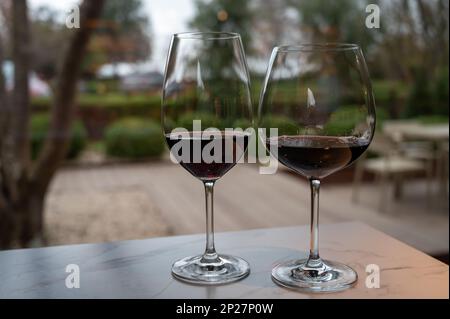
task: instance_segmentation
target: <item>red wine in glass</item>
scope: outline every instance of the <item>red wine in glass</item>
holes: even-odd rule
[[[179,163],[183,167],[194,176],[204,181],[213,181],[218,179],[235,166],[244,153],[247,147],[250,134],[246,132],[232,131],[234,132],[220,131],[215,132],[208,132],[207,134],[200,132],[186,132],[165,134],[166,141],[172,154]],[[173,152],[175,144],[179,146]],[[206,147],[208,147],[208,151],[204,152]]]
[[[273,148],[277,147],[277,155],[278,159],[281,163],[308,178],[321,179],[353,163],[369,146],[370,140],[364,138],[350,137],[316,136],[300,135],[298,136],[284,136],[268,138],[266,142],[267,148],[273,152]]]

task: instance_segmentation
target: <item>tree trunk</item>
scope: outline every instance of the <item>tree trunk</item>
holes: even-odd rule
[[[28,13],[26,0],[14,0],[12,5],[13,17],[12,33],[13,45],[14,79],[14,87],[12,99],[11,116],[11,130],[13,141],[13,149],[15,161],[14,173],[16,179],[22,179],[26,178],[30,162],[29,123],[29,110],[30,106],[29,87],[29,80],[30,42]]]
[[[3,248],[9,246],[17,237],[17,226],[20,214],[16,212],[20,197],[20,189],[26,187],[29,167],[29,143],[28,130],[29,108],[28,70],[29,56],[29,36],[27,6],[25,0],[13,1],[11,6],[12,14],[12,49],[14,66],[14,90],[10,99],[4,87],[4,77],[0,75],[0,107],[2,119],[0,122],[1,126],[0,159],[0,220],[2,232],[0,234],[0,243]],[[0,57],[0,62],[4,61]]]
[[[16,245],[23,247],[34,247],[42,245],[45,241],[44,230],[44,206],[45,196],[51,181],[60,163],[64,160],[70,137],[70,130],[75,109],[76,88],[81,69],[82,60],[90,37],[97,24],[97,20],[100,16],[105,0],[84,0],[80,10],[80,28],[75,30],[68,49],[65,53],[59,72],[52,110],[51,123],[44,146],[34,166],[30,164],[29,117],[29,96],[28,81],[30,56],[28,51],[30,43],[28,26],[27,5],[26,0],[14,0],[12,5],[13,17],[12,37],[13,41],[13,57],[15,68],[14,90],[11,100],[7,98],[2,74],[0,74],[0,114],[4,114],[11,118],[6,121],[0,118],[0,129],[2,134],[0,138],[0,249],[10,248]],[[2,61],[0,44],[0,66]]]
[[[16,237],[15,226],[17,224],[15,219],[16,215],[13,210],[11,206],[7,205],[3,205],[0,214],[0,249],[6,249],[11,247]]]
[[[11,248],[15,246],[22,247],[37,247],[42,246],[45,242],[43,212],[45,195],[43,192],[33,191],[28,193],[24,193],[23,198],[13,203],[10,203],[2,208],[0,215],[0,249],[4,249]]]
[[[5,193],[6,188],[5,177],[3,173],[5,170],[3,156],[6,142],[4,138],[0,138],[0,185],[2,188],[0,191],[0,249],[7,246],[7,243],[11,241],[13,234],[12,228],[14,224],[12,211]],[[2,68],[4,59],[3,56],[3,44],[0,36],[0,137],[4,137],[7,131],[6,128],[8,112],[7,97],[5,85],[5,80]]]
[[[44,228],[44,204],[45,192],[33,191],[24,196],[24,200],[19,203],[19,206],[16,212],[20,216],[18,221],[20,226],[18,236],[19,243],[21,247],[37,247],[45,245]]]

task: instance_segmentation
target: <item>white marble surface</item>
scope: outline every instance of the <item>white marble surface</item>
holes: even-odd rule
[[[194,235],[97,244],[78,245],[0,252],[0,298],[449,298],[449,271],[448,266],[376,230],[360,223],[343,223],[341,224],[321,225],[321,255],[326,258],[346,263],[358,271],[359,281],[355,287],[343,292],[324,294],[306,294],[277,287],[270,279],[271,268],[279,261],[304,256],[308,246],[308,227],[304,226],[222,233],[216,235],[216,246],[219,252],[235,254],[246,259],[251,265],[251,275],[238,283],[214,287],[205,287],[189,285],[179,282],[171,277],[170,268],[173,261],[184,256],[201,252],[204,244],[204,235]],[[381,267],[380,281],[381,287],[369,289],[365,285],[366,276],[365,269],[367,264],[377,264]],[[66,274],[65,269],[68,264],[77,264],[80,268],[80,288],[67,289],[65,285]]]

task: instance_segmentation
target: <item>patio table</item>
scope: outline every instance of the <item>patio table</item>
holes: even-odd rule
[[[353,267],[359,275],[359,280],[353,288],[338,293],[316,294],[302,293],[278,287],[271,280],[270,273],[273,266],[282,260],[305,256],[308,245],[308,226],[299,226],[220,233],[216,234],[217,251],[235,254],[246,259],[251,264],[251,275],[236,283],[220,286],[197,286],[185,284],[174,279],[170,272],[172,262],[179,258],[203,251],[204,234],[104,243],[49,247],[45,248],[13,250],[0,252],[0,298],[449,298],[449,270],[447,265],[413,248],[366,225],[356,222],[344,223],[321,225],[321,252],[324,257],[343,262]],[[68,288],[66,279],[74,274],[73,265],[79,269],[79,287]],[[379,287],[374,286],[375,282],[379,268]]]
[[[434,158],[438,158],[438,169],[437,176],[439,180],[439,187],[441,195],[446,195],[446,187],[448,176],[445,176],[445,170],[443,167],[449,163],[445,159],[446,154],[444,150],[448,150],[449,132],[449,124],[423,124],[413,121],[387,121],[383,128],[384,133],[389,136],[394,140],[407,141],[424,141],[432,143],[435,145]],[[401,194],[401,184],[396,186],[396,193]]]
[[[393,123],[386,127],[384,131],[388,134],[394,132],[400,134],[407,140],[424,140],[434,142],[440,142],[449,140],[449,128],[448,124],[443,124],[425,125],[421,124],[407,125],[401,125],[403,124],[396,125]]]

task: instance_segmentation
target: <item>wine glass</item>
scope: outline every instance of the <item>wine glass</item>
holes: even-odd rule
[[[349,266],[336,262],[321,259],[319,255],[319,190],[322,179],[352,164],[367,148],[372,140],[375,128],[375,105],[368,71],[362,51],[357,44],[303,44],[305,45],[275,47],[272,53],[262,90],[258,112],[260,129],[266,129],[266,134],[259,134],[266,147],[282,164],[309,179],[311,194],[310,250],[308,259],[292,260],[277,265],[272,271],[272,278],[279,285],[304,291],[313,292],[338,291],[351,287],[357,280],[357,273]],[[278,129],[278,135],[267,133],[270,127]]]
[[[171,152],[171,158],[204,184],[206,200],[206,247],[203,254],[184,258],[175,262],[172,267],[172,273],[175,278],[194,284],[221,284],[236,281],[248,275],[250,270],[249,265],[246,261],[238,257],[216,253],[214,242],[213,207],[213,189],[215,182],[233,167],[245,152],[251,132],[245,129],[252,127],[252,107],[249,88],[250,84],[246,61],[240,35],[236,33],[226,32],[195,32],[173,34],[166,65],[162,103],[162,123],[166,140]]]

